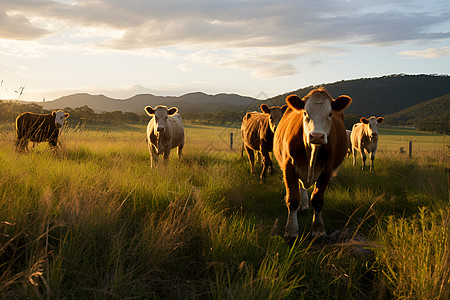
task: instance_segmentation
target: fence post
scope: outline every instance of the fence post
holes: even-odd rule
[[[234,150],[233,149],[233,132],[231,132],[230,135],[230,151]]]
[[[409,141],[409,156],[411,159],[412,155],[412,141]]]

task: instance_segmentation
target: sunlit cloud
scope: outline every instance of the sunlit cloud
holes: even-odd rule
[[[420,58],[431,58],[446,57],[450,56],[450,47],[443,47],[438,49],[434,48],[430,48],[423,50],[416,50],[402,51],[398,53],[400,55],[409,57]]]

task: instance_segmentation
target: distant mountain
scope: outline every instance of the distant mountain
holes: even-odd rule
[[[421,130],[427,131],[450,132],[450,93],[445,95],[410,107],[385,117],[386,124],[391,125],[407,125],[415,127]]]
[[[353,100],[352,104],[345,110],[345,114],[355,114],[368,117],[373,115],[378,116],[382,116],[394,113],[425,101],[450,93],[450,76],[442,75],[392,75],[375,78],[367,78],[352,80],[348,80],[308,87],[277,96],[267,100],[272,105],[281,105],[285,104],[285,97],[291,94],[296,94],[301,97],[305,96],[310,91],[314,88],[321,86],[325,87],[332,97],[336,98],[340,95],[349,95]]]
[[[399,74],[373,78],[366,78],[351,80],[345,80],[333,83],[322,84],[315,86],[310,86],[265,100],[268,105],[283,105],[287,95],[294,94],[303,97],[315,87],[324,86],[334,99],[340,95],[348,95],[352,97],[353,101],[349,108],[345,111],[347,115],[366,116],[383,116],[395,113],[412,106],[441,96],[450,93],[450,76],[444,75],[409,75]],[[86,105],[98,113],[115,111],[130,112],[144,114],[144,107],[148,105],[155,106],[159,104],[178,107],[181,113],[195,113],[229,111],[249,111],[258,110],[261,103],[259,100],[234,94],[221,94],[213,95],[197,92],[177,97],[173,96],[157,96],[150,94],[142,94],[126,99],[113,99],[103,95],[77,94],[67,96],[51,101],[45,102],[44,108],[48,110],[68,107],[73,108],[81,107]]]
[[[208,95],[204,93],[198,92],[196,93],[190,93],[179,97],[171,96],[157,96],[150,94],[143,94],[134,96],[124,100],[110,98],[103,95],[92,95],[84,93],[70,95],[51,101],[45,102],[44,108],[49,110],[56,109],[61,109],[67,107],[75,108],[87,105],[96,112],[110,112],[114,111],[131,112],[142,114],[144,113],[144,107],[148,105],[152,106],[161,105],[165,105],[169,107],[176,106],[182,112],[212,112],[224,110],[233,111],[245,110],[245,107],[259,100],[250,97],[246,97],[234,94],[226,94]]]

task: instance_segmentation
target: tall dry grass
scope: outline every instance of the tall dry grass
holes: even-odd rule
[[[234,152],[229,149],[229,134],[237,129],[206,126],[186,128],[188,140],[181,163],[172,155],[169,162],[150,170],[144,126],[110,130],[78,128],[65,131],[61,137],[62,150],[54,153],[43,143],[25,154],[16,153],[13,147],[13,134],[2,133],[0,144],[0,292],[3,298],[210,298],[216,299],[255,298],[368,298],[379,295],[378,290],[392,297],[403,294],[394,288],[401,285],[403,291],[417,287],[400,272],[402,263],[410,263],[415,271],[428,264],[432,253],[442,253],[433,258],[434,265],[441,261],[446,249],[444,243],[435,243],[433,238],[445,233],[438,230],[442,217],[439,212],[448,205],[447,174],[439,157],[424,159],[409,159],[385,152],[378,155],[374,172],[364,172],[352,166],[348,159],[327,190],[323,214],[328,233],[348,228],[366,237],[371,243],[365,246],[374,248],[367,256],[354,255],[352,246],[316,243],[309,239],[311,214],[299,219],[302,235],[294,248],[288,248],[277,234],[282,233],[286,215],[284,203],[284,187],[279,169],[261,185],[258,179],[250,177],[248,161],[240,158],[239,137],[235,132]],[[411,249],[418,242],[434,244],[432,250],[407,261],[392,255],[399,252],[405,240],[410,240]],[[427,229],[435,231],[421,241],[415,222],[421,212],[420,207],[426,207]],[[426,280],[448,286],[448,278],[421,271]],[[429,293],[425,286],[418,286],[414,295],[445,295],[445,288]],[[399,220],[415,225],[403,231],[405,238],[395,238]],[[387,261],[391,262],[394,273],[389,272]]]

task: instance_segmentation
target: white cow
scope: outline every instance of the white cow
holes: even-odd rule
[[[151,165],[152,169],[156,165],[157,159],[160,154],[164,154],[164,159],[167,160],[169,156],[171,149],[178,147],[178,157],[180,160],[185,141],[184,128],[181,117],[177,112],[178,110],[175,106],[169,109],[165,106],[158,105],[154,109],[150,106],[146,106],[145,110],[150,117],[152,117],[147,126],[147,134],[148,146],[151,158]]]
[[[365,170],[366,152],[371,155],[371,163],[370,170],[372,170],[374,166],[375,153],[377,149],[378,135],[378,124],[384,121],[383,117],[376,118],[373,116],[368,119],[364,117],[360,118],[361,123],[354,124],[352,129],[351,136],[351,141],[353,156],[353,167],[356,163],[356,156],[358,151],[360,152],[362,161],[362,170]]]

